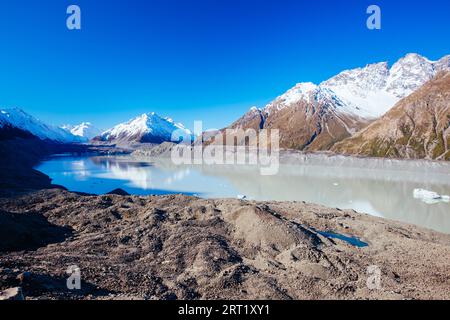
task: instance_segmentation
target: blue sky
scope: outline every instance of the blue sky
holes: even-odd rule
[[[413,1],[409,0],[348,0],[342,1],[260,0],[59,0],[0,0],[0,107],[20,107],[45,121],[55,124],[89,121],[104,129],[142,113],[154,111],[164,116],[169,116],[191,128],[194,120],[203,120],[206,128],[218,128],[229,124],[253,105],[262,106],[297,83],[304,81],[320,82],[345,69],[380,61],[394,61],[409,52],[417,52],[433,60],[450,53],[450,26],[448,19],[450,4],[448,0]],[[82,13],[82,31],[69,31],[66,27],[66,7],[71,4],[80,5]],[[371,31],[366,28],[366,8],[371,4],[378,4],[382,10],[382,31]]]

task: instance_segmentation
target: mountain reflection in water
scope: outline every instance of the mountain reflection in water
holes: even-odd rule
[[[51,158],[39,165],[37,169],[50,176],[55,184],[64,185],[68,190],[97,194],[106,193],[117,188],[121,188],[132,194],[167,194],[180,193],[209,198],[235,198],[239,195],[244,195],[251,200],[304,201],[344,209],[353,209],[360,212],[418,225],[450,234],[450,203],[427,204],[413,197],[413,189],[420,188],[434,191],[439,194],[450,195],[450,171],[447,166],[419,165],[411,166],[404,170],[388,166],[342,165],[337,166],[321,164],[281,165],[279,173],[273,176],[262,176],[257,166],[227,165],[205,165],[179,166],[173,165],[169,159],[154,159],[144,161],[127,156],[115,157],[57,157]]]

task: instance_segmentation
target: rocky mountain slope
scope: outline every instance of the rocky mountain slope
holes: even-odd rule
[[[450,160],[450,72],[442,73],[409,96],[401,100],[398,104],[382,117],[357,134],[335,145],[332,150],[339,153],[399,158],[420,158],[444,160]]]
[[[332,209],[298,202],[257,202],[234,200],[207,200],[179,195],[151,197],[109,195],[97,196],[79,195],[59,190],[46,190],[19,197],[0,199],[0,291],[20,287],[26,299],[311,299],[450,299],[450,290],[448,283],[448,257],[450,253],[450,236],[412,226],[359,214],[349,210]],[[66,286],[66,270],[73,265],[79,266],[81,274],[81,290],[68,290]],[[332,237],[331,233],[357,237],[368,244],[364,247],[359,247],[346,241]],[[380,271],[380,286],[368,288],[369,277],[374,274],[374,268]]]
[[[181,141],[183,137],[187,139],[192,139],[192,133],[180,123],[175,123],[171,118],[163,118],[155,113],[148,113],[137,117],[125,123],[122,123],[104,132],[99,136],[93,139],[97,141],[103,141],[113,143],[123,143],[127,144],[132,143],[159,143],[172,141],[172,134],[175,133],[178,138],[177,141]]]
[[[327,150],[332,147],[335,143],[351,136],[385,113],[401,99],[409,95],[440,72],[450,70],[450,55],[436,61],[431,61],[417,54],[409,54],[396,62],[390,69],[387,62],[369,65],[365,67],[345,71],[334,77],[318,85],[310,83],[300,83],[262,109],[253,108],[229,127],[233,129],[279,129],[281,139],[280,143],[281,147],[310,151]]]
[[[254,108],[240,119],[231,125],[231,129],[246,129],[251,128],[256,130],[263,129],[278,129],[280,132],[280,146],[284,148],[307,150],[327,150],[336,142],[348,137],[368,124],[369,120],[350,112],[342,112],[346,106],[344,102],[331,91],[312,84],[299,84],[284,96],[279,98],[269,106],[262,110]],[[301,99],[296,99],[290,98],[292,92],[301,92]],[[289,103],[287,108],[285,103]]]

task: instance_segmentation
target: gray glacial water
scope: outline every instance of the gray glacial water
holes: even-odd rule
[[[284,162],[280,167],[278,174],[273,176],[262,176],[258,167],[238,165],[205,165],[179,166],[173,165],[169,159],[139,159],[128,156],[100,157],[70,157],[57,156],[47,159],[36,168],[50,176],[55,184],[63,185],[70,190],[98,194],[106,193],[116,188],[121,188],[132,194],[163,194],[180,193],[208,198],[235,198],[241,195],[253,200],[304,201],[342,209],[353,209],[360,212],[418,225],[450,234],[450,203],[442,201],[428,202],[414,197],[414,189],[423,189],[433,191],[441,195],[450,195],[450,164],[421,161],[401,161],[360,159],[339,157],[313,156]]]

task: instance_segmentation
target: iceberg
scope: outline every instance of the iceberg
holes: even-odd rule
[[[441,202],[450,202],[450,196],[446,195],[440,195],[436,192],[423,189],[414,189],[413,194],[413,195],[415,199],[419,199],[424,202],[428,204],[433,204]]]

